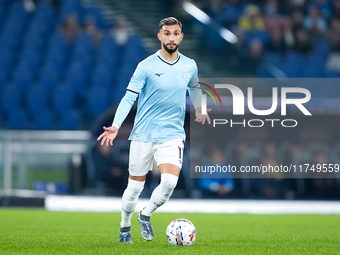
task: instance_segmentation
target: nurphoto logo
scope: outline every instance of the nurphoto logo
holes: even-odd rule
[[[213,99],[215,105],[217,105],[216,101],[211,92],[204,88],[202,88],[202,85],[208,88],[216,95],[220,102],[220,105],[223,106],[220,94],[216,90],[222,91],[225,90],[232,94],[232,115],[236,115],[240,116],[245,115],[246,105],[249,112],[257,116],[268,116],[274,113],[279,107],[281,111],[280,116],[287,116],[287,105],[295,105],[303,115],[308,116],[312,115],[308,109],[303,105],[311,100],[311,92],[307,89],[299,87],[280,87],[281,99],[278,94],[279,88],[277,87],[272,87],[271,102],[271,106],[267,109],[257,109],[254,105],[253,87],[247,87],[247,95],[245,96],[242,90],[238,86],[231,84],[215,84],[214,87],[205,83],[198,82],[196,86],[208,94],[203,93],[201,97],[201,102],[202,114],[207,114],[207,94]],[[298,125],[297,119],[272,119],[268,118],[264,119],[250,119],[248,120],[244,119],[240,122],[233,121],[233,119],[227,119],[220,118],[211,120],[214,128],[218,125],[230,125],[230,127],[238,125],[252,127],[262,127],[267,123],[273,128],[277,122],[281,124],[282,127],[294,127]]]

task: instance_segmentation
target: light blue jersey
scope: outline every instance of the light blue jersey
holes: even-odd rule
[[[173,62],[169,62],[163,58],[160,51],[159,51],[139,63],[133,75],[127,88],[127,92],[117,109],[114,121],[119,127],[126,117],[138,95],[139,96],[137,110],[133,128],[130,135],[129,140],[144,142],[158,142],[171,140],[177,138],[185,139],[184,124],[186,101],[186,93],[189,88],[189,83],[192,78],[197,78],[197,67],[195,61],[179,54],[177,60]],[[198,88],[189,90],[190,94],[194,89],[194,95],[201,92]],[[200,96],[196,96],[196,103],[195,108],[198,107]]]

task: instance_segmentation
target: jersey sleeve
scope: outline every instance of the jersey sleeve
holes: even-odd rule
[[[197,109],[200,105],[201,107],[201,98],[202,92],[200,88],[198,76],[198,72],[196,63],[194,61],[194,69],[192,77],[189,83],[189,93],[191,101],[195,109]]]
[[[129,90],[135,92],[139,94],[143,88],[146,82],[147,78],[147,72],[146,67],[142,62],[140,63],[139,63],[131,79],[127,88],[127,90]]]
[[[119,128],[121,126],[124,120],[125,120],[131,109],[139,94],[132,91],[127,90],[125,95],[122,99],[117,108],[114,119],[112,124],[117,124]]]
[[[125,95],[122,99],[117,108],[115,116],[112,124],[117,124],[119,128],[120,127],[130,111],[133,105],[144,86],[146,82],[147,73],[145,68],[144,67],[141,63],[139,63],[130,81]]]

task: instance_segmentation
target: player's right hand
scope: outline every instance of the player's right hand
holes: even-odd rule
[[[201,106],[197,107],[197,108],[195,112],[195,115],[196,117],[194,121],[201,123],[202,123],[202,126],[207,120],[207,122],[210,126],[211,123],[210,118],[208,112],[212,111],[210,110],[212,109],[207,109],[206,112],[207,112],[206,114],[202,114]]]
[[[109,145],[113,146],[113,141],[116,137],[118,133],[118,131],[117,127],[113,126],[107,127],[104,126],[103,129],[105,130],[97,139],[97,141],[100,141],[101,139],[101,145],[104,145],[106,142],[106,146],[110,146]]]

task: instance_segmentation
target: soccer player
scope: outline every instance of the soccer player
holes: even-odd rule
[[[182,164],[183,149],[185,137],[184,124],[186,101],[186,93],[189,89],[190,98],[195,108],[196,121],[203,124],[207,121],[210,125],[210,120],[208,114],[202,115],[201,110],[201,90],[194,86],[190,86],[192,79],[197,78],[197,67],[195,61],[178,52],[179,45],[183,38],[182,25],[176,18],[170,17],[160,20],[158,38],[161,43],[161,49],[138,64],[136,69],[128,85],[126,93],[119,104],[111,127],[103,127],[105,131],[96,139],[101,141],[101,145],[112,145],[120,127],[138,97],[138,105],[133,128],[129,138],[131,142],[129,160],[129,178],[127,187],[122,195],[122,208],[119,238],[119,242],[132,243],[131,230],[131,218],[137,204],[139,196],[143,189],[147,172],[152,170],[153,162],[156,162],[161,173],[161,182],[154,190],[148,203],[138,215],[138,220],[141,226],[141,234],[145,241],[151,241],[154,235],[150,219],[152,213],[169,199],[177,184]]]

